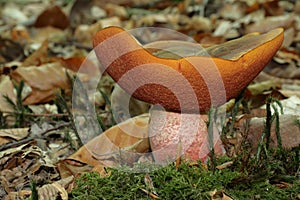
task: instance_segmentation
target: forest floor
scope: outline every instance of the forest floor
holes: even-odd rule
[[[258,0],[211,0],[145,0],[141,1],[129,0],[54,0],[14,0],[5,2],[0,1],[1,10],[0,31],[0,199],[151,199],[271,199],[300,199],[300,1]],[[235,98],[228,101],[216,109],[200,114],[206,119],[203,135],[208,136],[209,140],[203,140],[201,144],[211,148],[198,161],[180,155],[166,164],[159,165],[150,144],[148,137],[137,137],[148,133],[150,116],[149,104],[129,97],[106,72],[99,71],[99,64],[93,56],[93,39],[96,32],[110,26],[118,26],[128,31],[146,48],[148,44],[166,45],[165,40],[178,40],[198,43],[213,57],[219,54],[223,59],[234,60],[234,55],[247,55],[255,51],[256,40],[246,44],[236,39],[234,49],[220,44],[251,34],[243,38],[250,38],[253,31],[263,34],[277,28],[284,28],[284,41],[274,57],[247,87]],[[203,55],[199,50],[175,45],[176,52],[180,55],[191,53]],[[163,49],[154,55],[177,59],[170,49]],[[220,142],[210,146],[210,140],[215,132]],[[271,51],[273,47],[268,45],[264,52]],[[260,45],[267,44],[259,39]]]

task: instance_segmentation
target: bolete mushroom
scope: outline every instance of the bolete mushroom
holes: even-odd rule
[[[155,109],[151,111],[151,119],[149,133],[152,151],[157,162],[161,163],[168,159],[174,159],[178,146],[182,144],[182,152],[191,159],[204,159],[203,148],[208,149],[206,139],[206,125],[199,112],[206,112],[213,106],[218,106],[223,104],[228,100],[237,96],[239,92],[251,82],[272,58],[280,47],[283,40],[283,28],[276,29],[264,34],[250,34],[238,39],[206,49],[211,56],[199,51],[199,55],[186,56],[178,59],[162,58],[155,56],[137,42],[129,33],[118,27],[108,27],[96,33],[93,43],[96,54],[103,70],[107,71],[114,80],[126,91],[134,97],[148,103],[162,106],[165,110]],[[220,142],[216,134],[215,141]],[[222,152],[222,147],[217,152]]]

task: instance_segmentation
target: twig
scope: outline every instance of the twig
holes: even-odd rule
[[[74,41],[65,41],[67,42],[55,43],[53,44],[55,45],[59,45],[68,46],[72,45],[76,47],[76,48],[83,49],[88,51],[92,51],[94,49],[90,46],[87,46]]]
[[[54,114],[42,114],[28,113],[24,113],[25,116],[41,117],[65,117],[69,115],[67,114],[60,114],[62,113]],[[21,112],[11,111],[1,111],[2,113],[11,114],[21,114]]]
[[[39,138],[43,138],[44,137],[40,137],[36,135],[32,135],[34,136],[30,136],[26,138],[16,141],[11,142],[3,145],[1,146],[0,147],[0,151],[1,151],[5,150],[14,146],[18,146],[22,144],[24,144],[32,140]],[[44,136],[47,133],[52,131],[57,130],[63,127],[68,126],[72,123],[69,122],[68,123],[64,123],[56,126],[52,128],[50,128],[40,133],[40,136]]]
[[[41,135],[45,135],[47,133],[61,128],[67,126],[71,125],[71,122],[67,122],[56,126],[52,128],[50,128],[40,133]]]

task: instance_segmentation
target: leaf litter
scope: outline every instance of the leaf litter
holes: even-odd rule
[[[243,198],[268,199],[284,199],[284,195],[294,199],[299,199],[299,146],[300,142],[299,97],[299,53],[300,3],[289,1],[216,1],[212,2],[199,0],[193,1],[136,1],[132,0],[114,1],[75,1],[55,1],[55,7],[48,1],[13,1],[9,3],[2,3],[0,26],[0,58],[1,64],[0,95],[0,150],[1,176],[0,199],[26,199],[35,191],[30,186],[36,184],[39,198],[52,199],[59,197],[63,199],[81,199],[80,187],[81,183],[75,181],[77,177],[86,178],[85,187],[89,187],[89,180],[95,180],[85,172],[95,171],[112,179],[110,187],[120,186],[119,193],[125,197],[128,190],[118,184],[123,182],[115,177],[119,172],[121,177],[135,179],[136,195],[142,198],[168,198],[172,189],[176,189],[175,196],[194,199],[197,194],[206,199],[239,199]],[[98,30],[113,25],[128,29],[149,26],[169,28],[188,35],[207,47],[240,37],[254,31],[263,32],[282,26],[285,30],[285,40],[283,46],[264,70],[245,91],[243,101],[231,101],[227,103],[227,113],[222,138],[229,161],[219,160],[218,170],[215,175],[192,177],[195,175],[210,173],[210,162],[195,166],[180,164],[181,170],[175,173],[175,166],[166,167],[138,178],[132,174],[105,168],[107,164],[114,166],[119,164],[120,155],[127,155],[140,164],[153,161],[151,156],[143,156],[136,153],[134,158],[130,152],[144,153],[151,150],[146,139],[138,139],[123,133],[113,122],[111,110],[115,104],[109,105],[102,94],[96,106],[99,122],[105,132],[81,147],[71,124],[72,116],[68,116],[67,109],[64,105],[71,106],[69,96],[72,91],[71,80],[92,47],[92,37]],[[251,155],[257,156],[261,136],[265,129],[266,112],[265,103],[268,95],[274,95],[279,98],[283,111],[279,118],[280,132],[283,146],[289,150],[280,155],[279,150],[259,155],[270,169],[265,169],[258,160],[255,165],[251,165],[252,160]],[[121,98],[123,94],[105,74],[99,86],[110,101]],[[140,113],[148,113],[149,105],[131,100],[131,114],[147,128],[149,119]],[[144,44],[163,39],[164,35],[154,35],[150,32],[139,37]],[[89,64],[80,76],[83,82],[91,79],[95,66]],[[276,125],[274,121],[271,128],[271,147],[277,148]],[[259,175],[259,169],[269,175],[266,179],[270,184],[263,182],[255,182],[253,176]],[[252,184],[251,188],[265,188],[268,192],[250,190],[242,194],[248,184]],[[105,133],[115,144],[112,150],[104,140]],[[102,148],[92,151],[88,146],[93,143],[101,144]],[[238,176],[226,177],[226,171],[241,172]],[[66,105],[59,103],[55,94],[60,94],[65,100]],[[211,186],[202,189],[195,181],[202,181]],[[130,133],[137,135],[145,133],[131,128]],[[133,127],[132,121],[125,121],[122,126]],[[233,134],[228,135],[225,127],[233,127]],[[18,94],[18,88],[23,80],[25,85]],[[124,113],[120,113],[117,122],[123,121]],[[115,153],[100,152],[106,147]],[[179,185],[185,175],[186,185]],[[245,178],[243,172],[247,172],[249,176]],[[275,191],[275,187],[286,188]],[[215,183],[209,182],[209,176]],[[235,105],[238,109],[233,111]]]

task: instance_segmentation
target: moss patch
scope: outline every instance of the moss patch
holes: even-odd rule
[[[288,187],[280,188],[273,183],[268,179],[264,177],[260,179],[234,170],[236,166],[213,172],[202,167],[200,163],[196,165],[191,165],[187,163],[182,163],[177,171],[174,165],[166,166],[150,172],[149,174],[152,180],[155,189],[160,199],[211,199],[209,192],[215,190],[223,190],[234,199],[296,199],[300,188],[300,183],[299,179],[295,179],[291,180]],[[115,169],[107,169],[111,171],[111,175],[107,177],[102,177],[97,173],[93,172],[84,174],[76,180],[77,186],[70,194],[70,198],[78,200],[95,199],[151,199],[151,197],[141,190],[144,189],[149,190],[144,181],[145,173],[133,173],[127,170]]]

